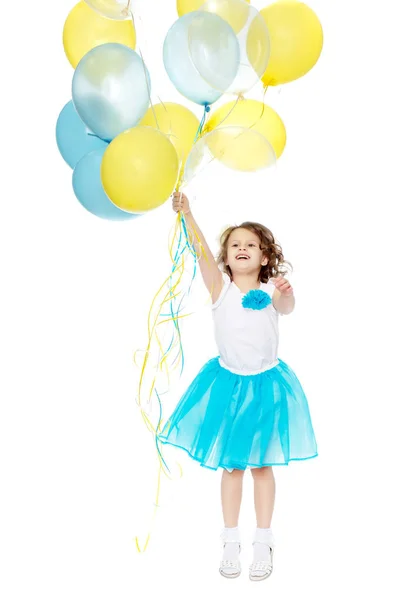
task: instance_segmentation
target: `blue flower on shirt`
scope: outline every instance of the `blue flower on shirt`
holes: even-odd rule
[[[243,297],[242,302],[242,307],[255,310],[260,310],[265,308],[272,302],[271,297],[267,293],[263,291],[258,289],[259,290],[251,290]]]

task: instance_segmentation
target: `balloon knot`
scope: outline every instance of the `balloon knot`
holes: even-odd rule
[[[211,111],[209,110],[211,110],[209,105],[206,105],[205,108],[205,112],[207,112],[207,113]]]

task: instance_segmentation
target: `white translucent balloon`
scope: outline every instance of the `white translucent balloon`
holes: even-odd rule
[[[139,123],[149,107],[151,90],[150,75],[141,57],[133,50],[121,44],[110,43],[98,46],[89,51],[80,61],[74,73],[72,84],[72,96],[75,108],[80,117],[90,130],[102,139],[110,141],[124,131],[133,127]]]
[[[191,151],[185,164],[184,177],[184,184],[188,184],[214,161],[221,163],[230,169],[243,172],[254,172],[276,165],[276,155],[270,142],[261,134],[253,129],[235,126],[221,126],[200,138],[196,143]]]
[[[208,0],[199,10],[219,15],[230,25],[236,34],[239,45],[240,52],[239,69],[235,79],[229,87],[223,91],[229,94],[242,95],[255,86],[265,72],[267,67],[270,55],[270,38],[267,26],[262,16],[258,10],[244,0]]]
[[[131,16],[132,0],[84,0],[88,5],[101,15],[114,20],[124,20],[132,17]]]
[[[187,98],[201,105],[213,104],[233,82],[238,71],[240,53],[236,36],[231,26],[224,20],[217,15],[199,11],[193,11],[179,18],[168,31],[164,42],[163,53],[164,65],[170,79],[178,91]]]

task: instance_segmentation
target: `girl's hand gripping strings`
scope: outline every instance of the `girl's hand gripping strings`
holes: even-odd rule
[[[181,212],[185,215],[189,214],[190,210],[189,200],[188,199],[186,195],[181,192],[176,192],[176,190],[173,194],[173,210],[176,212]]]

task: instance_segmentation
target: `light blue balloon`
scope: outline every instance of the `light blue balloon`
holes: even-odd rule
[[[117,207],[110,201],[103,188],[101,181],[100,169],[105,149],[93,151],[85,155],[77,164],[74,170],[72,179],[73,189],[77,198],[84,208],[94,215],[101,218],[115,221],[128,220],[138,217],[139,215],[126,212]]]
[[[218,15],[201,11],[194,11],[179,18],[169,30],[165,39],[163,53],[164,65],[170,79],[179,92],[187,98],[201,105],[214,104],[231,85],[235,79],[239,69],[240,49],[236,34],[230,25]]]
[[[105,149],[109,144],[92,133],[80,118],[75,109],[72,101],[69,101],[64,107],[59,115],[56,126],[56,139],[58,148],[63,158],[70,167],[74,168],[81,158],[91,151]]]
[[[148,109],[150,102],[151,85],[149,73],[141,57],[133,50],[124,45],[116,43],[109,43],[95,47],[86,54],[78,64],[74,73],[72,84],[72,96],[75,107],[80,117],[93,132],[104,140],[110,141],[124,131],[137,125]]]

